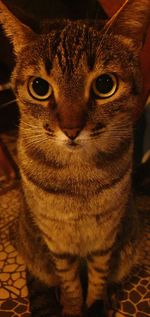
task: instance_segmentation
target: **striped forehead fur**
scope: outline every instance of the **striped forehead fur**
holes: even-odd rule
[[[134,53],[134,47],[131,42],[120,36],[107,34],[102,44],[101,43],[102,36],[102,32],[94,29],[94,27],[89,27],[88,25],[78,22],[72,22],[68,21],[63,29],[58,31],[56,30],[44,35],[40,35],[37,42],[33,42],[33,46],[24,49],[18,56],[19,63],[17,64],[18,70],[18,74],[23,73],[27,66],[33,67],[38,69],[40,61],[44,61],[46,71],[49,75],[52,68],[54,58],[57,56],[59,66],[62,72],[67,74],[71,74],[77,71],[78,66],[81,61],[83,56],[85,61],[87,61],[87,66],[89,70],[92,70],[97,59],[106,65],[111,62],[115,63],[119,65],[121,61],[123,68],[126,63],[126,67],[130,66],[133,63],[136,67],[133,51]],[[24,59],[24,63],[20,62]],[[122,53],[120,56],[120,50]]]

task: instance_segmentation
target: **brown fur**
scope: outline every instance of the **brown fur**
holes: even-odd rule
[[[138,55],[148,24],[150,8],[150,2],[145,0],[137,1],[128,1],[123,7],[106,25],[101,31],[94,23],[89,24],[84,21],[60,21],[59,28],[54,25],[48,33],[38,35],[19,22],[0,1],[0,18],[8,35],[12,39],[16,55],[16,65],[12,78],[13,85],[17,98],[20,110],[20,130],[18,144],[18,151],[24,198],[24,204],[19,223],[19,237],[18,246],[25,259],[29,271],[41,281],[50,286],[59,286],[61,291],[62,315],[81,315],[83,304],[83,294],[79,275],[81,259],[88,267],[88,289],[86,301],[89,316],[97,300],[105,300],[106,286],[112,281],[122,280],[138,262],[141,255],[140,246],[140,229],[137,215],[132,202],[132,168],[133,134],[134,117],[137,109],[142,87],[140,77]],[[92,91],[94,79],[103,73],[116,73],[118,84],[117,90],[110,98],[95,98]],[[46,101],[39,101],[31,96],[28,91],[28,81],[31,76],[40,77],[49,82],[53,90],[52,95]]]

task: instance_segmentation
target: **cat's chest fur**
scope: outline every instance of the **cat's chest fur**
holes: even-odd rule
[[[70,219],[65,219],[65,217],[61,216],[61,220],[57,218],[57,212],[55,218],[43,216],[39,217],[39,216],[34,219],[42,233],[43,237],[51,252],[76,254],[81,257],[85,257],[89,254],[94,250],[103,249],[107,244],[110,238],[114,239],[113,233],[114,226],[111,226],[113,219],[110,220],[109,217],[105,217],[104,221],[97,215],[90,216],[85,212],[84,217],[82,211],[83,210],[77,210],[75,218],[75,209],[73,214],[74,215],[74,219],[70,217]],[[115,227],[119,223],[120,219],[120,215],[115,214],[112,218],[116,219]],[[70,214],[72,212],[69,210]]]
[[[72,167],[72,177],[76,174],[76,182],[74,178],[74,184],[70,183],[70,185],[72,192],[54,192],[47,192],[29,180],[22,171],[22,176],[25,195],[30,209],[33,215],[35,223],[38,225],[49,248],[53,252],[78,254],[79,256],[84,257],[94,250],[103,249],[111,239],[115,239],[115,233],[114,229],[120,221],[120,218],[122,214],[122,209],[127,198],[129,189],[125,191],[126,184],[129,182],[128,175],[126,180],[120,182],[113,186],[109,186],[105,190],[101,190],[101,186],[104,185],[102,176],[104,172],[100,170],[94,173],[90,172],[91,167],[84,172],[81,178],[81,171]],[[63,191],[62,183],[63,173],[61,178],[58,172],[55,182],[56,187],[60,186],[61,190]],[[47,169],[47,179],[50,185],[54,174]],[[96,185],[97,178],[102,181],[97,188],[97,193],[93,192]],[[40,166],[34,170],[32,166],[32,175],[38,170],[40,170]],[[67,177],[67,170],[65,171],[66,181],[70,182]],[[86,184],[91,175],[91,182]],[[123,198],[118,201],[118,194]],[[105,180],[105,186],[107,187],[107,177]],[[27,160],[26,163],[29,169],[29,163]],[[80,178],[79,184],[77,181]]]

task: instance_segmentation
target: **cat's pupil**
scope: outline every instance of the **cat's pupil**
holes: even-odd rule
[[[32,88],[37,95],[43,97],[41,96],[45,96],[48,93],[49,89],[49,83],[41,78],[39,77],[38,77],[34,79],[32,83]]]
[[[98,91],[99,92],[103,94],[107,94],[113,89],[114,83],[112,77],[109,76],[111,75],[105,74],[104,74],[100,76],[96,79],[96,88]]]

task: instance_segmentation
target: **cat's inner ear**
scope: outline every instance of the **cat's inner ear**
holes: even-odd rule
[[[150,0],[126,0],[124,4],[122,6],[107,23],[105,27],[106,27],[106,32],[115,34],[122,35],[133,40],[138,50],[139,49],[141,48],[144,42],[146,35],[147,30],[150,23]]]
[[[9,37],[13,45],[15,53],[18,54],[22,49],[23,48],[36,37],[36,34],[27,26],[20,22],[18,18],[10,11],[4,3],[0,0],[0,22],[2,25],[6,35]]]

